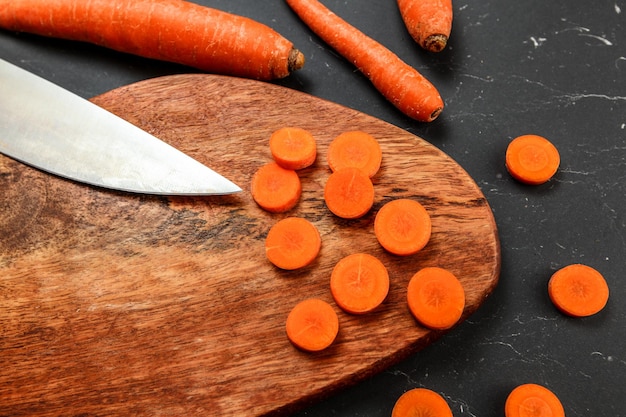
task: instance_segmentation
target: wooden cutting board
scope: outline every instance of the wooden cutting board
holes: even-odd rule
[[[170,143],[238,183],[245,190],[237,195],[212,197],[163,197],[128,194],[90,187],[44,174],[0,155],[0,410],[13,416],[105,415],[110,416],[251,416],[288,413],[388,367],[436,340],[441,334],[418,326],[406,306],[405,290],[410,277],[425,265],[449,268],[462,282],[468,299],[463,319],[473,313],[493,290],[499,277],[500,251],[496,227],[488,202],[470,176],[448,156],[418,137],[378,119],[293,90],[262,82],[210,75],[180,75],[154,79],[119,88],[92,100]],[[375,179],[376,201],[373,210],[361,220],[340,220],[329,213],[322,198],[324,183],[329,174],[325,156],[328,144],[336,135],[349,130],[364,130],[380,140],[384,161]],[[268,214],[257,207],[248,193],[251,176],[258,167],[270,161],[269,134],[283,126],[297,126],[310,130],[319,142],[316,165],[300,172],[304,193],[297,207],[285,215]],[[329,273],[340,258],[360,250],[378,256],[390,270],[391,286],[388,298],[376,312],[363,316],[346,315],[334,305],[329,289]],[[381,249],[373,234],[374,215],[384,202],[400,197],[419,200],[432,215],[433,237],[425,249],[410,257],[391,256]],[[304,270],[288,272],[275,269],[264,257],[264,239],[269,228],[284,216],[302,216],[316,224],[322,236],[322,250],[317,260]],[[340,318],[340,333],[334,345],[322,353],[304,353],[294,348],[285,336],[284,323],[288,312],[299,300],[317,296],[332,303]]]

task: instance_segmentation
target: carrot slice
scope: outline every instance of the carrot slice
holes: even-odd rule
[[[540,385],[534,384],[523,384],[515,388],[509,395],[505,403],[505,417],[565,417],[564,409],[559,399],[552,391]]]
[[[328,164],[333,172],[346,167],[355,167],[361,169],[371,178],[377,173],[380,167],[382,159],[382,153],[381,148],[377,140],[368,133],[360,131],[349,131],[341,134],[334,139],[329,146],[327,154]]]
[[[321,237],[316,227],[306,219],[297,217],[288,217],[273,225],[268,234],[265,241],[266,256],[274,265],[282,269],[289,270],[293,270],[301,268],[310,264],[317,256],[321,247]]]
[[[301,183],[296,171],[284,169],[274,162],[261,166],[253,176],[251,184],[251,194],[256,203],[262,208],[270,212],[276,213],[280,213],[288,211],[296,205],[301,195]]]
[[[414,388],[401,395],[396,402],[392,411],[391,417],[414,417],[418,416],[439,417],[453,417],[452,412],[446,400],[439,394],[429,389],[423,388]]]
[[[397,199],[386,203],[378,212],[375,219],[374,230],[376,236],[381,246],[391,253],[402,256],[414,254],[421,250],[428,242],[430,238],[432,225],[430,217],[427,211],[419,202],[408,199]]]
[[[324,197],[326,204],[330,211],[339,217],[347,219],[355,219],[363,216],[372,208],[374,201],[374,187],[369,177],[362,170],[352,167],[348,167],[337,171],[331,174],[326,183],[324,193]]]
[[[300,302],[292,309],[287,318],[286,323],[286,332],[289,339],[295,346],[303,350],[313,352],[320,351],[330,346],[333,342],[338,334],[339,326],[338,316],[330,304],[320,299],[312,298]]]
[[[556,271],[549,280],[548,288],[549,296],[554,305],[562,312],[573,317],[584,317],[593,315],[599,312],[604,308],[608,301],[609,295],[609,289],[606,281],[601,273],[591,267],[580,264],[573,264]]]
[[[557,172],[560,162],[560,156],[556,147],[549,141],[545,138],[537,135],[525,135],[515,138],[509,145],[506,152],[506,167],[508,171],[515,179],[526,184],[537,185],[547,182]]]
[[[296,170],[302,169],[312,165],[316,158],[316,141],[312,134],[304,129],[296,127],[284,127],[272,133],[269,143],[270,150],[275,161],[285,169]]]
[[[379,259],[366,253],[355,253],[342,258],[335,266],[331,274],[330,287],[333,298],[339,307],[348,313],[359,314],[368,313],[379,306],[387,296],[389,289],[389,277],[387,269]]]
[[[407,299],[410,311],[421,324],[431,329],[440,330],[449,329],[459,321],[465,306],[465,292],[462,285],[455,275],[445,269],[437,267],[428,267],[420,270],[410,280],[407,292]]]

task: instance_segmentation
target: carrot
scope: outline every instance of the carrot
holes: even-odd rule
[[[452,0],[397,0],[398,7],[406,27],[409,33],[416,42],[424,49],[431,52],[439,52],[443,50],[447,44],[450,35],[453,17]]]
[[[265,241],[265,245],[266,255],[270,262],[281,269],[290,270],[298,269],[308,265],[316,258],[320,250],[321,244],[321,237],[316,227],[304,218],[294,217],[288,217],[278,222],[271,227]]]
[[[428,242],[430,238],[432,225],[430,217],[427,211],[419,202],[408,199],[396,199],[387,203],[380,209],[376,215],[374,225],[374,233],[381,246],[389,252],[393,254],[403,256],[415,254],[423,248]]]
[[[396,402],[392,411],[391,417],[413,417],[417,416],[440,417],[453,417],[452,412],[446,400],[439,394],[429,389],[423,388],[414,388],[402,394]]]
[[[505,417],[565,417],[564,409],[558,397],[550,390],[540,385],[528,383],[520,385],[514,389],[512,391],[507,398],[505,404]]]
[[[331,294],[338,306],[348,313],[359,314],[367,313],[378,307],[386,299],[389,289],[389,277],[387,269],[379,259],[366,253],[355,253],[342,258],[335,266],[331,274],[330,283]]]
[[[309,28],[340,54],[357,67],[390,102],[406,115],[419,121],[429,122],[437,118],[443,109],[444,105],[439,93],[435,87],[416,70],[404,62],[396,55],[384,46],[347,23],[316,0],[285,0],[288,4]]]
[[[54,0],[0,0],[0,27],[7,29],[72,40],[88,42],[126,53],[183,64],[205,71],[266,80],[284,77],[303,66],[305,57],[286,39],[269,27],[254,20],[181,0]]]
[[[272,133],[269,144],[272,155],[275,161],[284,168],[294,170],[302,169],[312,165],[316,158],[316,139],[306,130],[295,127],[284,127]]]
[[[300,198],[302,189],[300,179],[295,171],[284,169],[274,162],[261,166],[254,174],[251,183],[251,194],[256,203],[265,210],[274,213],[280,213],[288,211],[296,205]]]
[[[428,267],[420,270],[412,277],[408,285],[407,296],[409,308],[414,317],[423,325],[431,329],[442,330],[450,328],[457,323],[463,312],[465,304],[465,293],[462,285],[455,275],[445,269],[437,267]]]
[[[506,152],[506,168],[513,177],[519,181],[527,184],[536,185],[542,184],[548,181],[557,171],[560,163],[560,156],[556,147],[549,141],[545,138],[537,135],[524,135],[516,138],[508,145]]]
[[[360,131],[347,131],[334,138],[328,148],[327,155],[328,164],[332,171],[336,171],[342,168],[349,167],[355,167],[361,169],[371,178],[377,173],[380,167],[382,159],[382,153],[381,148],[377,140],[368,133]]]
[[[606,281],[600,272],[591,267],[580,264],[572,264],[555,272],[549,280],[548,288],[549,296],[554,305],[562,312],[573,317],[583,317],[590,316],[599,312],[604,308],[608,301],[609,295],[609,289]]]
[[[347,219],[354,219],[362,217],[370,210],[373,205],[374,199],[374,187],[368,175],[358,168],[348,167],[337,171],[331,174],[327,180],[324,191],[324,196],[325,202],[330,211],[339,217]]]
[[[333,342],[338,334],[339,326],[338,316],[330,304],[320,299],[312,298],[300,302],[292,309],[287,318],[286,323],[286,332],[289,339],[295,346],[303,350],[313,352],[320,351],[330,346]]]

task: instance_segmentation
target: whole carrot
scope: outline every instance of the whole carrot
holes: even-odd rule
[[[10,30],[91,43],[126,53],[188,65],[204,71],[265,80],[285,77],[304,64],[304,56],[286,39],[269,27],[254,20],[181,0],[0,0],[0,27]]]
[[[407,115],[419,121],[433,121],[441,112],[444,105],[439,93],[435,87],[416,70],[404,62],[390,50],[352,26],[332,12],[316,0],[285,0],[288,4],[310,29],[344,57],[350,61],[366,76],[383,95],[401,111]]]
[[[453,17],[452,0],[397,0],[397,4],[408,31],[412,37],[422,48],[431,52],[439,52],[445,48],[450,35]]]

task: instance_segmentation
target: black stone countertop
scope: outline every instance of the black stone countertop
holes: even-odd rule
[[[393,367],[300,412],[297,416],[389,416],[395,400],[408,388],[427,387],[443,394],[456,416],[502,417],[506,396],[518,384],[532,382],[547,386],[559,396],[568,416],[626,416],[626,112],[626,4],[625,0],[509,1],[500,0],[454,1],[454,24],[448,48],[439,54],[424,53],[408,36],[394,1],[324,0],[325,5],[413,65],[437,86],[447,105],[442,115],[429,125],[408,119],[391,106],[351,64],[336,54],[306,28],[282,0],[196,0],[202,4],[250,17],[270,26],[292,41],[307,57],[305,68],[276,83],[356,109],[396,125],[438,146],[468,171],[487,197],[496,218],[502,246],[502,268],[499,286],[478,312],[434,344]],[[147,78],[195,70],[126,55],[85,44],[0,31],[0,57],[52,81],[86,98]],[[597,269],[606,277],[611,293],[607,307],[595,316],[577,320],[558,313],[547,296],[547,282],[553,272],[570,263],[584,263]],[[503,163],[506,146],[515,136],[534,132],[550,139],[561,152],[561,166],[553,180],[541,186],[525,186],[510,178]]]

